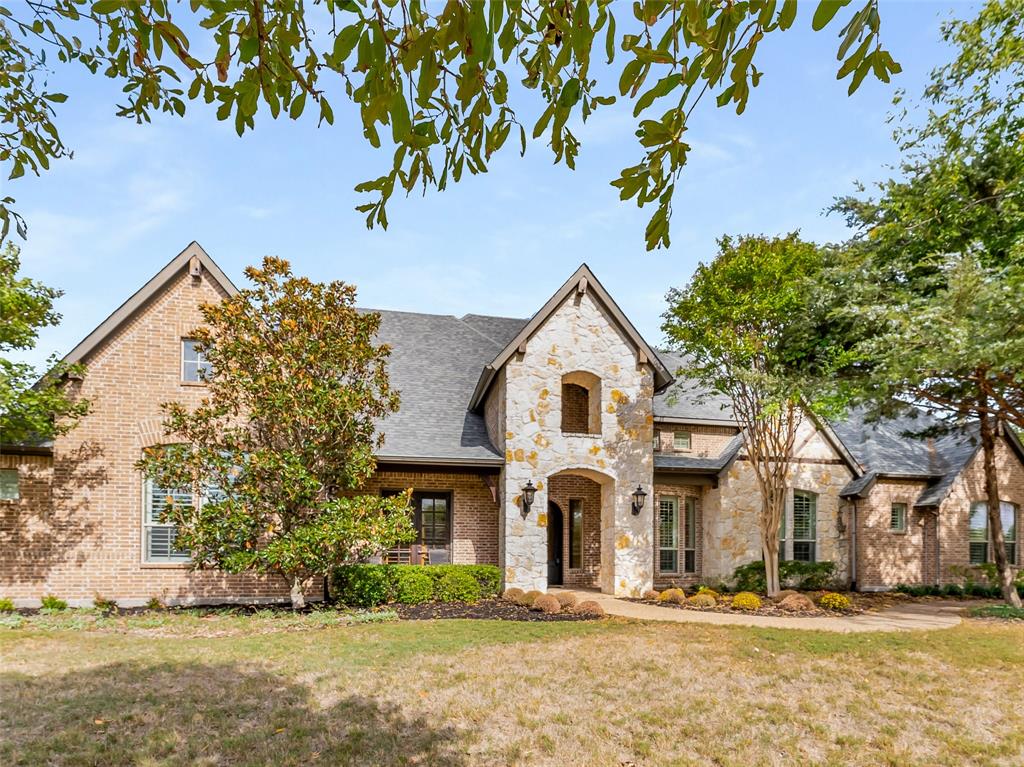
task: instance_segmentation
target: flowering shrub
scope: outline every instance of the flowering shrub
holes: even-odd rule
[[[832,592],[827,592],[819,598],[819,606],[825,609],[840,611],[844,611],[849,610],[852,606],[850,599],[844,595]]]
[[[761,608],[761,599],[757,595],[750,592],[740,592],[733,597],[732,603],[732,607],[736,609],[748,611],[755,611]]]
[[[703,608],[711,607],[715,607],[717,603],[716,599],[707,592],[700,592],[690,597],[687,601],[691,606]]]
[[[717,600],[720,598],[720,593],[716,591],[705,585],[701,585],[698,589],[697,594],[705,594],[711,597],[712,599]]]

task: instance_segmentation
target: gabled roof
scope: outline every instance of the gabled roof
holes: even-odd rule
[[[616,324],[636,348],[641,364],[649,364],[653,367],[655,390],[660,390],[672,382],[673,377],[654,349],[649,346],[594,275],[585,262],[577,270],[482,370],[469,405],[470,410],[477,411],[481,408],[492,381],[498,372],[573,292],[585,293],[589,291],[605,309]]]
[[[119,307],[67,354],[62,361],[69,364],[81,362],[183,271],[189,268],[190,263],[194,257],[212,280],[231,296],[237,293],[237,288],[199,244],[193,241],[142,287]]]

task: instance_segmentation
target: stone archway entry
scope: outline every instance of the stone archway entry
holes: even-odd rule
[[[549,585],[562,585],[563,581],[563,516],[561,508],[554,501],[548,501],[548,520],[547,524],[548,544],[547,581]]]

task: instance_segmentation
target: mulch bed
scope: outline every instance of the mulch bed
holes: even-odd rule
[[[512,602],[499,599],[486,599],[474,604],[433,602],[416,605],[391,605],[386,608],[394,610],[402,620],[465,619],[519,621],[579,621],[596,620],[599,616],[584,613],[566,612],[551,614],[531,610],[527,607]]]
[[[794,611],[782,610],[766,598],[762,598],[762,607],[757,610],[746,610],[734,609],[724,603],[720,603],[715,607],[699,607],[688,605],[634,598],[629,601],[658,607],[678,609],[700,612],[713,612],[729,614],[789,617],[809,617],[850,615],[864,613],[863,609],[854,608],[847,611],[830,611],[818,608],[812,610]]]

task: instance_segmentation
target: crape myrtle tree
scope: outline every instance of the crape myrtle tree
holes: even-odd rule
[[[874,415],[923,406],[943,417],[945,431],[976,423],[983,461],[992,557],[1005,600],[1020,607],[1004,543],[997,469],[997,443],[1009,427],[1024,427],[1024,163],[1024,2],[989,2],[975,19],[946,23],[942,33],[958,52],[952,62],[934,72],[924,100],[929,115],[919,126],[909,122],[897,132],[903,155],[899,177],[879,184],[876,198],[862,194],[840,200],[836,207],[859,233],[845,248],[839,270],[829,278],[836,293],[834,317],[851,333],[856,364],[848,370]]]
[[[67,375],[83,375],[82,367],[62,365],[54,355],[46,361],[46,374],[42,377],[35,366],[9,358],[13,352],[23,352],[35,348],[40,328],[58,325],[61,315],[54,310],[53,303],[62,293],[20,274],[20,250],[9,241],[0,251],[0,445],[45,440],[68,432],[89,409],[89,401],[77,396],[67,385]]]
[[[169,444],[147,451],[139,466],[158,488],[187,489],[198,503],[173,502],[182,495],[168,493],[166,519],[177,525],[177,545],[190,551],[194,567],[281,575],[288,583],[293,607],[303,607],[313,578],[328,575],[335,566],[364,559],[414,537],[406,493],[391,497],[356,494],[375,469],[375,451],[384,440],[375,424],[398,408],[398,393],[390,387],[387,370],[390,347],[373,342],[381,321],[379,315],[355,309],[356,287],[337,281],[325,284],[294,276],[287,261],[267,257],[260,268],[245,269],[251,286],[220,302],[201,306],[204,323],[194,334],[212,368],[206,376],[208,393],[194,410],[175,402],[163,404]]]
[[[672,196],[690,150],[685,134],[690,116],[702,100],[741,111],[763,75],[754,62],[761,42],[792,27],[797,15],[797,0],[642,0],[630,3],[607,0],[313,0],[189,0],[29,0],[17,5],[0,0],[0,122],[18,129],[0,132],[0,162],[12,178],[47,168],[53,159],[71,154],[56,128],[55,106],[67,97],[45,85],[52,62],[77,62],[122,84],[125,96],[117,114],[143,121],[160,111],[183,116],[189,103],[202,100],[241,134],[260,119],[311,115],[321,123],[334,123],[334,104],[346,98],[356,107],[366,142],[393,150],[383,174],[356,186],[369,198],[359,206],[369,226],[387,226],[386,205],[395,190],[442,188],[466,174],[480,174],[509,139],[524,153],[530,138],[544,140],[558,161],[573,167],[581,144],[573,126],[621,96],[633,103],[639,160],[613,181],[623,199],[655,208],[644,233],[648,249],[668,245]],[[878,0],[821,0],[813,6],[812,29],[838,29],[838,78],[848,80],[851,94],[869,74],[885,82],[901,68],[881,45]],[[25,228],[7,197],[0,201],[0,223]]]
[[[680,374],[696,380],[699,389],[723,395],[728,399],[761,495],[759,523],[769,597],[779,593],[779,530],[785,511],[789,475],[798,431],[808,414],[830,417],[842,409],[842,396],[830,371],[844,361],[843,353],[831,344],[824,321],[828,305],[816,303],[816,282],[826,262],[826,252],[794,234],[784,237],[725,237],[720,240],[718,254],[710,264],[700,264],[687,287],[669,292],[663,328],[673,348],[687,360]]]

